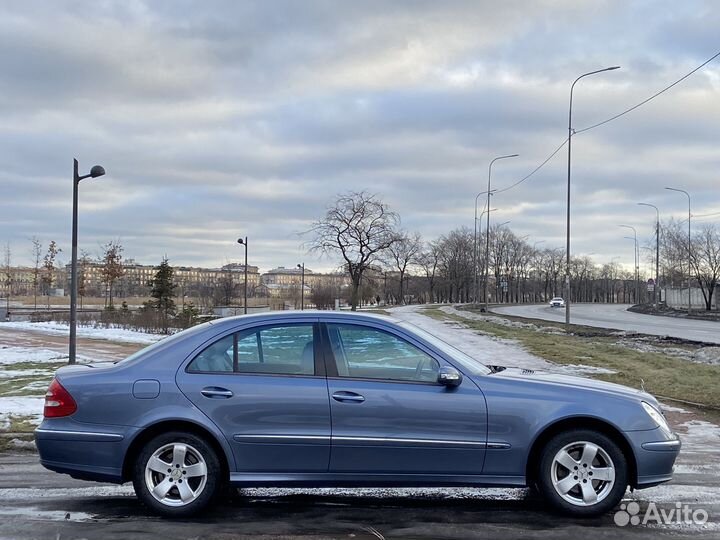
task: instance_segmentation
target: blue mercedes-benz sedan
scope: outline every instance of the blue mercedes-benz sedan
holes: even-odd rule
[[[670,429],[655,398],[637,389],[575,377],[484,365],[417,327],[387,317],[349,313],[304,311],[243,316],[206,323],[167,338],[115,364],[70,366],[59,369],[47,392],[43,421],[34,434],[42,463],[46,468],[82,479],[120,483],[131,481],[140,500],[155,512],[168,516],[185,516],[202,510],[227,486],[529,486],[539,491],[553,508],[575,515],[590,516],[610,511],[620,501],[628,486],[641,489],[670,480],[681,442]]]

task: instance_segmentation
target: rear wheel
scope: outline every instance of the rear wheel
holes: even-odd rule
[[[628,482],[626,458],[617,444],[604,434],[591,430],[574,430],[554,436],[546,445],[541,454],[538,481],[538,486],[544,498],[557,509],[568,514],[580,516],[595,516],[608,512],[618,504],[625,493]]]
[[[203,509],[212,501],[222,484],[220,463],[217,454],[204,439],[193,434],[181,432],[169,432],[155,437],[146,444],[141,451],[136,462],[133,474],[133,482],[136,494],[145,505],[161,515],[178,517],[191,515]]]

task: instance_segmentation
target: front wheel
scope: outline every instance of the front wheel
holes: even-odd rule
[[[546,445],[541,454],[538,479],[538,486],[543,496],[552,506],[566,514],[589,517],[603,514],[609,511],[619,503],[625,493],[628,482],[627,461],[622,451],[617,444],[604,434],[591,430],[573,430],[555,436]]]
[[[177,432],[169,432],[155,437],[144,446],[139,455],[134,469],[133,482],[136,494],[143,503],[157,513],[166,516],[179,517],[192,515],[203,509],[213,500],[221,485],[221,467],[217,454],[205,440],[191,433]]]

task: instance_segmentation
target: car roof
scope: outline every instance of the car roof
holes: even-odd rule
[[[327,320],[360,321],[391,323],[397,324],[401,321],[391,316],[373,313],[367,313],[347,311],[313,310],[286,310],[282,311],[270,311],[253,314],[233,316],[213,320],[208,323],[213,326],[226,325],[235,325],[238,323],[248,323],[268,321],[277,322],[285,319],[300,320],[304,319],[313,320],[320,318]]]

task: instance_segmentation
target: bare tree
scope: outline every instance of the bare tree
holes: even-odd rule
[[[101,262],[101,267],[100,271],[102,283],[106,286],[106,307],[110,309],[114,309],[113,300],[113,288],[116,281],[124,275],[124,271],[122,259],[123,246],[117,241],[111,241],[102,247],[103,251]]]
[[[696,234],[691,243],[691,267],[700,287],[706,306],[706,310],[712,310],[712,305],[713,296],[720,279],[720,236],[716,228],[712,225],[706,225]]]
[[[334,300],[337,296],[338,292],[335,287],[327,284],[323,284],[314,286],[310,294],[310,301],[314,304],[317,309],[324,310],[332,309],[334,305]]]
[[[87,293],[87,269],[91,262],[90,255],[86,252],[82,250],[79,262],[79,270],[77,278],[77,287],[78,295],[80,298],[80,307],[82,310],[84,297]]]
[[[399,304],[405,304],[404,283],[405,275],[409,265],[416,263],[419,255],[422,249],[422,241],[419,233],[415,233],[411,235],[401,231],[398,235],[398,239],[387,250],[387,261],[399,274]]]
[[[42,245],[40,241],[37,237],[32,237],[32,247],[31,251],[32,259],[34,265],[33,270],[33,283],[34,305],[34,310],[37,311],[37,304],[38,290],[40,281],[42,254]]]
[[[446,290],[443,294],[444,298],[451,302],[463,302],[469,299],[474,272],[473,250],[474,244],[473,232],[465,227],[454,230],[439,240],[440,249],[439,258],[439,266],[444,279]]]
[[[48,250],[43,260],[43,269],[42,282],[45,288],[47,296],[47,308],[50,309],[50,294],[55,278],[55,261],[57,256],[62,250],[58,248],[56,243],[53,239],[48,246]]]
[[[234,283],[232,272],[229,268],[227,271],[224,271],[217,284],[218,286],[216,290],[215,301],[215,305],[220,305],[229,306],[236,295],[238,284]]]
[[[422,269],[426,278],[428,286],[428,301],[431,303],[435,301],[435,295],[436,275],[438,271],[438,267],[440,260],[440,247],[438,242],[429,242],[425,250],[420,253],[418,257],[418,264]]]
[[[398,215],[389,210],[388,206],[376,197],[365,192],[351,192],[345,195],[338,196],[335,202],[327,211],[324,217],[314,223],[308,234],[313,234],[309,244],[311,250],[325,254],[340,254],[345,262],[344,266],[350,277],[352,289],[351,296],[351,308],[355,311],[360,300],[360,289],[363,275],[369,266],[397,241],[396,229],[399,222]]]

